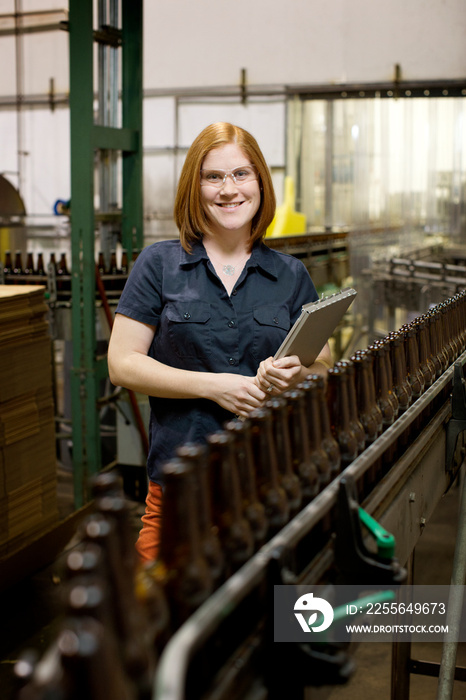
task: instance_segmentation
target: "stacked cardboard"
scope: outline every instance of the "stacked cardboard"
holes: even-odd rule
[[[44,301],[44,287],[20,285],[0,285],[0,559],[20,548],[47,530],[58,518],[56,490],[57,484],[56,471],[54,409],[52,386],[52,347],[46,315],[47,307]]]

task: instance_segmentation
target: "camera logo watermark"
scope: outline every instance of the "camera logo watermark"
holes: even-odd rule
[[[274,642],[338,643],[343,642],[391,642],[395,639],[402,642],[427,642],[466,641],[466,586],[363,586],[323,585],[319,586],[293,585],[276,585],[274,589]]]
[[[322,598],[317,597],[311,592],[300,596],[294,606],[295,616],[299,623],[303,631],[307,633],[312,631],[317,632],[321,632],[329,628],[333,621],[334,617],[334,612],[332,607],[327,601]],[[307,612],[314,610],[307,620],[301,612],[296,612],[297,610]],[[319,618],[319,611],[323,617],[323,621],[319,625],[315,626],[315,624]]]

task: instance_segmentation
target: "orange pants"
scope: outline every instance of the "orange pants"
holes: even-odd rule
[[[146,508],[145,513],[141,518],[143,526],[139,533],[139,536],[135,546],[142,563],[155,561],[159,553],[161,530],[162,508],[162,502],[163,496],[161,486],[153,482],[149,481],[148,493],[146,499]]]

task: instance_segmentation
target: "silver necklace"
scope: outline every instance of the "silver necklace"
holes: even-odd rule
[[[239,265],[245,260],[249,257],[249,253],[234,265],[228,264],[225,265],[219,261],[217,261],[221,264],[222,268],[222,273],[228,276],[234,276],[236,271],[237,266]],[[213,257],[212,254],[211,257]]]

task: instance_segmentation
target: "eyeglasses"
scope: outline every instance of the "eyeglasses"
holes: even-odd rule
[[[201,169],[200,173],[201,179],[201,186],[210,185],[220,189],[225,183],[227,177],[230,176],[236,184],[242,184],[257,179],[257,170],[254,165],[248,164],[249,165],[240,166],[232,170],[224,170],[220,169],[216,170],[209,170]]]

